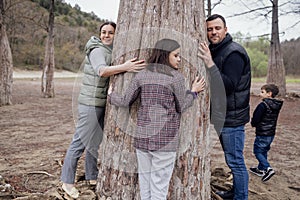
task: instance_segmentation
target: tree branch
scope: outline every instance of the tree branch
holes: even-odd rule
[[[222,3],[222,0],[217,1],[219,2],[214,3],[211,9],[213,10],[216,6]]]
[[[272,6],[265,6],[267,7],[262,7],[254,9],[240,13],[228,16],[226,17],[229,18],[239,16],[255,12],[260,10],[264,10],[268,8],[272,8]]]

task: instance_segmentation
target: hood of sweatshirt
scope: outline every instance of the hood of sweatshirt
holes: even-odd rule
[[[266,103],[268,104],[266,105],[268,105],[270,109],[275,110],[280,110],[283,104],[283,101],[279,99],[271,98],[266,98],[262,100]]]

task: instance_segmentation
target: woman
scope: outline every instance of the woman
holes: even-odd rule
[[[187,108],[191,106],[193,101],[197,96],[198,92],[203,91],[205,86],[205,79],[198,80],[198,76],[193,83],[191,90],[186,90],[184,84],[184,76],[178,71],[178,67],[181,60],[180,55],[180,46],[175,40],[167,39],[163,39],[157,42],[148,62],[149,64],[147,68],[136,75],[132,81],[124,96],[121,96],[115,93],[110,94],[111,88],[109,90],[109,102],[114,105],[119,106],[131,106],[136,99],[140,98],[140,105],[138,109],[137,126],[137,132],[133,142],[136,149],[138,163],[139,181],[141,199],[166,199],[169,187],[169,183],[173,170],[176,157],[176,150],[178,146],[178,135],[181,113]]]
[[[100,38],[93,36],[91,38],[87,43],[85,49],[86,55],[84,69],[84,74],[78,100],[78,121],[73,139],[67,152],[62,169],[61,178],[62,183],[62,188],[67,194],[73,198],[78,198],[79,194],[78,190],[74,186],[76,170],[78,161],[85,149],[86,149],[85,163],[85,179],[90,181],[90,184],[96,184],[98,172],[97,165],[98,149],[102,139],[103,131],[105,110],[109,77],[116,74],[124,72],[135,72],[144,68],[145,64],[143,60],[136,61],[136,58],[130,60],[120,65],[110,66],[114,35],[115,35],[116,24],[113,22],[105,22],[100,26],[99,33]]]

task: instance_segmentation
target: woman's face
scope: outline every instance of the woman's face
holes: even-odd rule
[[[174,69],[178,69],[178,66],[181,60],[180,55],[180,48],[179,48],[175,50],[171,52],[170,51],[169,58],[169,62],[172,68],[173,67]]]
[[[108,24],[109,25],[104,25],[101,30],[100,34],[100,38],[103,44],[108,46],[112,44],[113,42],[115,31],[114,27]]]

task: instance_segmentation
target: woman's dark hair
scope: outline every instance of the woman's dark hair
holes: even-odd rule
[[[111,21],[106,21],[108,22],[104,22],[104,23],[100,25],[99,30],[100,34],[101,32],[101,31],[103,27],[103,26],[108,25],[114,26],[113,27],[115,30],[116,28],[116,24],[115,23]]]
[[[218,18],[219,18],[223,21],[224,25],[225,28],[226,26],[226,22],[224,17],[218,14],[214,14],[210,16],[206,19],[206,22],[214,20]]]

